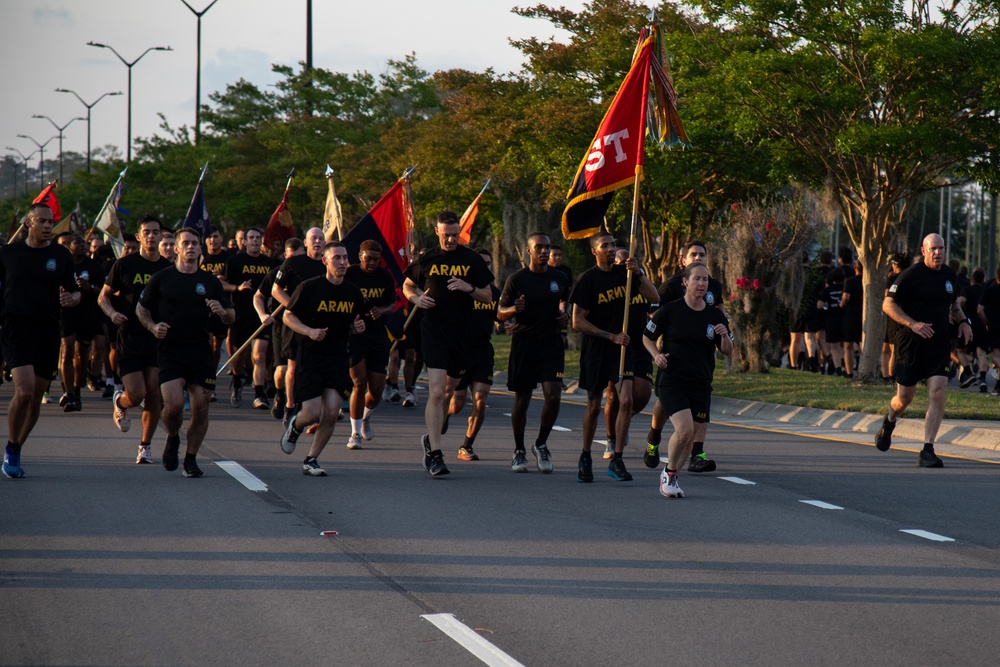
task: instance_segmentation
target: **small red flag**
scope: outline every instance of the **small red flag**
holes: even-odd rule
[[[461,228],[458,242],[462,245],[468,245],[471,241],[471,231],[479,210],[479,203],[483,193],[480,192],[464,213],[460,221]]]
[[[61,211],[54,190],[57,185],[58,181],[53,181],[33,200],[32,204],[45,204],[52,210],[54,221],[58,222],[61,218]]]

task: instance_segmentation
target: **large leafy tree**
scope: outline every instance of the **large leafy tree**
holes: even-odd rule
[[[845,0],[833,3],[810,0],[705,0],[695,3],[709,20],[726,27],[714,34],[712,49],[722,54],[717,75],[720,98],[734,116],[740,136],[766,145],[776,159],[773,168],[779,180],[798,180],[828,189],[864,266],[865,308],[865,342],[859,378],[867,381],[878,377],[878,353],[884,333],[884,318],[880,316],[886,269],[899,228],[919,194],[935,187],[940,176],[950,171],[965,171],[995,182],[1000,128],[996,121],[1000,35],[997,28],[1000,6],[993,0],[976,0],[933,9],[928,3],[896,0]]]

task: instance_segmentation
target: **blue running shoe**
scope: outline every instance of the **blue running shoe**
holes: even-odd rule
[[[633,478],[631,474],[627,471],[624,462],[620,456],[615,456],[611,461],[608,467],[607,475],[616,481],[631,481]]]
[[[14,452],[6,448],[2,466],[2,470],[5,476],[12,479],[22,478],[26,475],[24,471],[20,466],[20,452]]]

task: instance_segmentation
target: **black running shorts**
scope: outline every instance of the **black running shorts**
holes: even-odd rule
[[[9,370],[25,366],[32,366],[36,377],[56,379],[59,362],[60,340],[60,332],[58,323],[41,320],[29,320],[18,318],[5,320],[0,327],[0,345],[5,363]]]
[[[354,384],[349,373],[349,359],[347,355],[339,355],[335,356],[310,353],[308,348],[299,350],[296,362],[295,385],[295,397],[299,404],[322,396],[325,390],[330,389],[336,390],[346,400]]]
[[[174,380],[181,379],[185,381],[185,386],[198,385],[209,391],[214,391],[216,384],[216,371],[213,354],[210,346],[206,342],[205,346],[174,348],[169,346],[159,345],[157,351],[159,369],[159,381],[161,385]]]
[[[694,423],[709,423],[710,415],[711,393],[692,393],[672,386],[657,386],[656,393],[668,417],[684,410],[690,410]]]
[[[350,365],[352,368],[363,361],[367,372],[386,374],[389,358],[390,342],[382,326],[375,324],[379,329],[379,335],[352,335],[349,340]]]
[[[492,386],[493,382],[495,353],[492,344],[488,342],[480,346],[476,346],[476,350],[475,359],[467,371],[461,378],[456,388],[456,391],[465,391],[470,385],[478,383]]]
[[[534,390],[539,383],[554,382],[562,383],[565,363],[565,351],[561,335],[557,333],[544,339],[530,338],[516,334],[512,337],[508,367],[507,387],[511,392],[528,392]]]
[[[896,357],[894,375],[896,382],[900,385],[908,387],[915,386],[919,382],[933,376],[947,376],[949,372],[950,358],[950,341],[946,338],[935,338],[928,340],[918,339],[914,336],[901,332],[895,348]]]
[[[150,333],[145,331],[131,332],[119,329],[117,349],[117,362],[119,375],[123,376],[138,372],[142,372],[147,368],[159,366],[157,352],[157,339]]]

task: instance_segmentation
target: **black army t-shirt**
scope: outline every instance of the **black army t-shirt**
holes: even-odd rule
[[[625,298],[627,271],[623,265],[614,265],[606,272],[595,266],[583,272],[578,279],[570,296],[570,302],[588,311],[587,320],[599,329],[610,332],[620,332],[624,319]]]
[[[472,326],[469,332],[471,341],[477,345],[490,343],[496,324],[496,317],[501,291],[494,285],[490,283],[491,297],[489,304],[473,300]]]
[[[2,319],[21,318],[36,321],[43,320],[57,325],[60,317],[59,288],[63,287],[68,292],[78,291],[74,276],[72,255],[67,249],[54,242],[42,248],[32,248],[23,240],[4,246],[0,252],[0,278],[2,290]]]
[[[721,348],[721,336],[714,331],[714,325],[723,324],[728,328],[728,320],[720,309],[707,306],[700,311],[690,308],[682,298],[660,307],[646,325],[644,336],[654,341],[662,337],[662,352],[669,354],[668,367],[657,374],[657,386],[681,389],[692,394],[705,394],[711,392],[715,360],[715,349]]]
[[[950,337],[949,329],[951,304],[958,298],[958,282],[955,274],[946,264],[938,270],[932,270],[922,262],[905,269],[889,289],[888,294],[907,315],[914,320],[931,324],[934,331],[932,340],[946,340]],[[904,338],[920,338],[911,329],[900,327],[898,335]]]
[[[381,337],[388,340],[384,325],[386,321],[384,316],[377,321],[372,319],[369,314],[374,307],[384,308],[391,305],[396,300],[396,287],[395,280],[390,272],[380,266],[370,273],[365,271],[359,266],[350,266],[344,279],[360,289],[364,299],[362,313],[367,328],[361,335],[373,341]]]
[[[135,307],[138,303],[140,294],[156,273],[173,266],[170,261],[162,257],[155,261],[147,260],[138,253],[134,253],[118,260],[111,268],[106,283],[119,298],[114,300],[115,309],[123,313],[129,319],[124,326],[125,331],[132,333],[150,333],[139,323],[135,313]]]
[[[232,255],[228,249],[222,249],[217,255],[210,255],[206,253],[203,255],[201,269],[206,271],[214,275],[225,275],[227,262]]]
[[[684,297],[685,293],[685,288],[683,284],[683,270],[672,276],[657,289],[660,296],[660,304],[663,305]],[[721,282],[715,278],[709,277],[708,287],[704,299],[706,304],[710,306],[722,307],[723,291]]]
[[[470,323],[469,318],[474,309],[474,300],[468,292],[448,289],[448,282],[453,277],[459,278],[479,289],[493,281],[494,276],[478,253],[464,246],[460,246],[451,252],[438,248],[428,250],[408,267],[404,275],[435,300],[435,306],[424,311],[425,322],[431,325],[451,327],[457,332],[465,331]]]
[[[253,298],[256,291],[263,283],[268,274],[274,266],[273,260],[262,254],[254,257],[244,252],[239,252],[232,255],[226,263],[225,272],[226,281],[231,285],[237,288],[231,295],[233,306],[236,313],[236,319],[234,324],[238,329],[242,325],[259,325],[259,319],[253,306]],[[249,280],[251,286],[250,290],[238,290],[241,285]]]
[[[509,277],[505,284],[499,303],[500,307],[512,307],[517,299],[524,295],[525,303],[525,310],[516,314],[516,325],[514,335],[536,340],[560,335],[561,328],[556,319],[561,312],[560,303],[569,300],[570,284],[565,273],[552,268],[542,273],[536,273],[527,268],[523,268]]]
[[[180,272],[175,265],[153,275],[140,296],[140,303],[152,313],[154,321],[167,323],[170,327],[165,338],[160,341],[159,345],[168,347],[207,346],[210,334],[209,323],[212,312],[205,300],[218,300],[224,308],[232,307],[219,279],[202,269],[190,274]]]
[[[326,269],[321,260],[315,260],[306,255],[297,255],[286,259],[280,267],[275,277],[274,283],[290,294],[305,280],[325,275]]]
[[[358,315],[363,314],[364,298],[359,288],[346,280],[339,285],[332,284],[324,275],[304,281],[293,292],[288,308],[304,325],[312,328],[327,329],[326,337],[318,342],[300,334],[297,334],[302,351],[311,354],[337,355],[342,356],[347,355],[347,347],[352,325]]]

